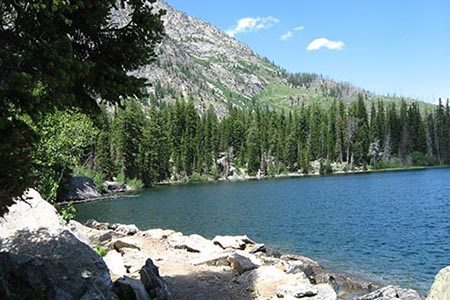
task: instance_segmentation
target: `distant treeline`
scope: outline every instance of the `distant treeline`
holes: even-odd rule
[[[53,177],[58,178],[60,172],[83,166],[94,171],[101,180],[119,176],[126,179],[138,179],[148,186],[169,179],[176,180],[187,179],[191,176],[205,176],[216,178],[224,175],[216,160],[223,158],[237,168],[246,168],[248,174],[273,175],[285,172],[311,172],[310,162],[319,159],[327,172],[332,162],[342,162],[349,169],[357,167],[383,168],[410,165],[437,165],[450,163],[450,112],[448,102],[445,107],[441,102],[434,111],[420,112],[417,103],[395,102],[386,103],[379,101],[367,107],[362,95],[348,107],[341,101],[334,101],[329,110],[317,105],[302,106],[295,111],[283,112],[263,108],[249,109],[231,108],[227,116],[220,121],[212,108],[200,115],[191,101],[179,101],[174,104],[157,107],[143,108],[139,101],[127,100],[122,108],[116,107],[107,112],[105,107],[97,124],[89,123],[88,118],[82,118],[80,112],[59,112],[40,129],[45,132],[58,127],[57,122],[63,122],[66,129],[72,127],[75,135],[83,141],[66,147],[68,152],[67,157],[59,157],[59,161],[69,161],[66,166],[51,166]],[[56,135],[50,134],[45,140],[44,147],[51,147]],[[74,136],[66,141],[66,135],[55,138],[73,144]]]
[[[103,125],[96,148],[96,160],[98,169],[108,177],[122,171],[127,178],[138,178],[148,185],[167,179],[171,176],[188,177],[194,173],[217,176],[216,160],[225,154],[237,167],[246,168],[250,175],[290,171],[309,172],[310,161],[321,159],[326,162],[347,162],[349,167],[370,165],[376,168],[381,168],[398,159],[401,164],[428,165],[448,164],[450,160],[450,114],[448,105],[439,104],[435,111],[421,113],[416,102],[409,105],[405,102],[385,104],[381,101],[372,104],[369,111],[361,96],[348,107],[341,102],[335,101],[330,109],[326,110],[317,105],[304,106],[297,110],[287,113],[265,109],[244,110],[233,107],[223,120],[219,121],[211,108],[202,116],[196,111],[192,102],[179,101],[163,108],[150,108],[145,114],[138,103],[130,101]]]

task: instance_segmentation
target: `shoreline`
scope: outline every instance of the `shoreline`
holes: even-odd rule
[[[340,299],[344,300],[357,299],[363,299],[367,295],[374,292],[379,293],[384,289],[394,290],[398,293],[407,293],[415,296],[414,300],[424,299],[426,295],[421,295],[415,290],[394,286],[366,278],[350,272],[345,272],[326,268],[313,259],[301,255],[278,252],[278,250],[252,240],[247,235],[235,236],[217,236],[211,240],[197,234],[184,235],[183,233],[167,229],[156,229],[140,230],[134,225],[102,223],[94,220],[89,220],[84,225],[71,221],[72,227],[88,236],[94,251],[98,245],[107,245],[109,250],[104,259],[111,272],[112,278],[118,278],[124,274],[115,274],[117,260],[112,261],[108,256],[117,256],[115,244],[119,243],[121,247],[135,249],[132,255],[139,257],[143,255],[151,258],[160,269],[161,275],[166,281],[170,292],[175,294],[173,299],[183,299],[184,288],[203,289],[202,293],[214,293],[209,289],[222,290],[222,295],[218,297],[215,293],[213,298],[209,294],[209,299],[274,299],[278,296],[272,286],[276,286],[276,291],[280,280],[298,288],[299,280],[302,287],[315,292],[319,299]],[[264,283],[259,283],[258,276],[266,276],[265,270],[282,277],[275,279],[263,279]],[[104,235],[107,231],[112,232],[112,239],[99,244],[95,237]],[[194,288],[185,286],[187,279],[179,280],[180,277],[189,278],[189,285],[197,285],[193,281],[201,281],[205,284]],[[115,228],[133,228],[132,234],[128,233],[124,235]],[[122,253],[123,259],[130,263],[127,259],[129,250]],[[224,294],[224,285],[230,294]],[[286,296],[292,291],[286,288]],[[219,283],[215,278],[221,278]]]
[[[151,189],[160,186],[173,186],[193,184],[222,183],[227,183],[251,181],[274,180],[278,180],[294,178],[310,178],[344,176],[358,175],[382,173],[407,172],[410,171],[420,171],[432,169],[443,169],[450,168],[450,166],[444,165],[446,166],[420,166],[400,168],[394,168],[370,170],[344,171],[340,171],[329,174],[322,174],[316,173],[312,174],[294,173],[289,173],[270,176],[237,176],[233,178],[227,178],[221,177],[217,179],[211,179],[195,181],[168,181],[160,182],[151,187],[122,192],[105,194],[101,197],[89,198],[85,199],[56,202],[53,205],[58,208],[66,206],[70,204],[81,204],[104,200],[123,198],[132,198],[139,197],[139,192],[147,189]]]
[[[350,175],[365,174],[376,173],[397,172],[401,172],[421,170],[434,169],[445,169],[449,166],[440,166],[438,167],[421,167],[394,169],[372,170],[353,172],[340,173],[336,173],[322,176],[333,176]],[[300,174],[295,174],[297,176],[282,176],[259,178],[246,178],[235,180],[217,180],[209,182],[208,183],[225,182],[243,181],[252,180],[259,180],[282,179],[288,178],[309,177],[317,177],[322,175],[316,174],[312,174],[307,176]],[[361,279],[368,280],[372,282],[380,284],[387,281],[372,280],[370,275],[366,276],[366,274],[362,273],[358,273],[344,272],[338,269],[328,268],[327,267],[327,271],[342,275],[350,275],[350,277],[356,277],[357,279]],[[111,197],[104,197],[91,200],[92,201],[114,199],[121,198],[125,196],[122,194],[116,194]],[[168,184],[163,185],[168,185],[189,184],[189,182],[180,183]],[[133,195],[126,195],[127,198],[137,197],[140,196],[135,194]],[[419,289],[421,295],[425,295],[427,291]],[[197,182],[190,182],[195,185]],[[197,183],[207,183],[205,182],[199,182]],[[89,200],[84,202],[90,202]]]
[[[287,173],[270,176],[255,176],[243,175],[237,176],[233,178],[227,178],[221,177],[217,179],[208,179],[196,181],[188,181],[190,180],[182,181],[166,181],[155,184],[155,187],[159,186],[163,186],[191,184],[211,183],[226,182],[256,181],[259,180],[285,179],[292,178],[304,178],[327,177],[339,176],[354,175],[366,174],[379,173],[388,173],[414,171],[418,171],[432,169],[443,169],[450,168],[450,165],[446,166],[417,166],[401,168],[373,169],[375,170],[361,170],[339,171],[328,174],[323,174],[315,173],[311,174],[297,173]]]

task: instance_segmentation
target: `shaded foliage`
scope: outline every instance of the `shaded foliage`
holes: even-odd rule
[[[0,49],[0,131],[1,135],[0,152],[0,187],[0,215],[6,211],[5,205],[11,203],[11,198],[20,196],[26,187],[34,186],[33,167],[32,153],[38,140],[38,135],[31,124],[40,122],[56,108],[61,110],[72,107],[78,107],[92,116],[98,112],[97,99],[111,103],[119,103],[120,99],[143,94],[144,80],[131,76],[128,72],[152,61],[155,57],[154,46],[161,41],[163,34],[162,12],[154,12],[151,5],[142,0],[117,1],[113,0],[77,1],[58,1],[36,0],[29,1],[3,0],[0,3],[0,40],[2,45]],[[110,19],[111,13],[119,9],[127,9],[128,17],[125,24],[113,24]]]

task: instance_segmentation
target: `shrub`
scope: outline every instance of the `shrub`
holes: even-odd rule
[[[136,190],[144,188],[144,183],[139,179],[134,178],[132,179],[125,179],[125,181],[124,181],[132,190]]]
[[[73,204],[73,201],[70,201],[67,205],[61,208],[59,212],[62,218],[67,222],[68,222],[74,218],[75,216],[76,210]]]
[[[102,246],[100,246],[96,248],[95,251],[98,252],[96,253],[102,257],[106,256],[107,252],[108,252],[106,248]]]

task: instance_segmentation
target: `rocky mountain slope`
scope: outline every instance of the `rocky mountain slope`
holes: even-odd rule
[[[267,106],[277,109],[284,109],[315,101],[325,105],[335,98],[348,103],[357,97],[358,93],[363,93],[368,100],[374,100],[380,97],[346,83],[338,83],[314,74],[290,74],[276,66],[267,59],[258,55],[245,45],[227,35],[219,29],[208,23],[179,11],[160,0],[155,5],[157,9],[163,9],[167,11],[164,20],[166,36],[163,42],[157,50],[158,56],[157,61],[138,70],[136,74],[147,79],[153,85],[148,103],[173,102],[177,99],[183,99],[192,98],[199,112],[205,111],[211,104],[219,115],[224,115],[230,105],[245,107],[252,107],[256,105]]]

